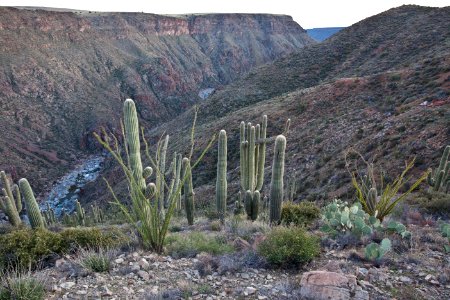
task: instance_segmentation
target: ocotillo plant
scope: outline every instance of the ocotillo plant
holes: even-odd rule
[[[284,187],[283,188],[284,165],[285,160],[286,138],[282,135],[278,135],[275,141],[274,155],[272,169],[272,177],[270,185],[270,223],[275,224],[279,223],[281,219],[281,209],[283,197],[283,193]]]
[[[429,174],[427,178],[427,183],[431,186],[433,191],[449,192],[450,182],[450,144],[445,149],[440,161],[438,168],[433,172],[431,168],[429,170]]]
[[[120,148],[117,138],[113,136],[115,143],[110,143],[112,137],[103,131],[103,135],[94,134],[100,144],[108,150],[121,167],[126,177],[131,203],[130,207],[123,204],[119,201],[112,187],[106,182],[116,204],[122,211],[132,226],[136,229],[142,245],[145,249],[149,249],[161,253],[163,249],[171,218],[175,210],[175,198],[181,191],[182,186],[184,186],[188,176],[187,173],[179,182],[178,189],[173,192],[169,198],[167,210],[163,213],[158,206],[161,186],[160,181],[148,183],[145,187],[145,180],[142,176],[142,171],[136,173],[131,163],[130,155],[130,151],[125,151],[126,158],[123,155],[124,151]],[[145,145],[145,150],[146,158],[151,162],[156,178],[163,181],[165,188],[167,186],[162,177],[157,174],[162,174],[160,167],[160,156],[161,143],[158,147],[157,156],[150,155],[149,145],[144,138],[144,134],[142,131],[142,140]],[[189,169],[193,169],[201,160],[214,141],[215,137],[213,137],[195,162]],[[135,124],[134,128],[139,128],[136,112],[130,114],[136,119],[131,122]],[[193,141],[194,130],[191,131],[192,142],[191,149],[193,149],[194,139]],[[124,131],[125,141],[129,141],[130,137]],[[134,102],[133,105],[125,104],[135,109]],[[192,179],[188,185],[192,188]],[[132,102],[132,99],[125,102]],[[124,108],[124,112],[128,111]]]
[[[190,161],[187,157],[183,158],[183,163],[184,177],[186,178],[184,182],[184,199],[186,215],[188,222],[189,225],[193,225],[194,219],[194,195],[192,179],[192,173],[191,168]]]
[[[225,220],[226,207],[227,201],[227,136],[225,130],[221,130],[219,134],[218,145],[218,156],[217,167],[216,190],[216,206],[219,218],[223,224]]]
[[[10,184],[5,172],[1,170],[0,175],[3,185],[3,189],[2,189],[4,196],[3,198],[0,198],[0,207],[5,213],[8,217],[9,222],[14,226],[18,226],[21,224],[21,220],[19,214],[13,193],[12,193]],[[16,192],[16,198],[21,207],[20,192]]]
[[[32,228],[44,228],[45,226],[44,220],[42,216],[38,205],[36,200],[32,189],[27,179],[23,178],[19,180],[19,185],[20,191],[23,196],[28,217]]]

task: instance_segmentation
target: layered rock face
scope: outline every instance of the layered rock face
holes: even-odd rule
[[[20,9],[4,7],[0,9],[0,117],[0,168],[29,177],[39,191],[69,168],[84,151],[95,150],[97,146],[91,134],[103,126],[114,132],[121,131],[117,127],[123,100],[128,97],[135,99],[144,125],[155,125],[172,117],[199,101],[199,91],[208,88],[218,88],[239,78],[254,67],[274,60],[313,42],[302,28],[288,16],[239,14],[167,16],[139,13],[100,13],[81,11],[67,11],[61,12],[33,9]]]

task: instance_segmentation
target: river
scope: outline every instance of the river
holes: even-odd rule
[[[78,165],[70,172],[60,179],[56,183],[46,197],[46,198],[41,204],[41,210],[46,210],[48,203],[54,210],[56,217],[60,217],[64,211],[70,214],[76,209],[76,200],[79,199],[80,191],[87,183],[96,179],[100,173],[101,167],[105,157],[100,155],[96,155],[88,158]]]

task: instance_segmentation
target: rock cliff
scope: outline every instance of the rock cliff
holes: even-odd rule
[[[176,115],[202,99],[198,95],[202,89],[218,88],[233,81],[247,73],[254,67],[270,62],[313,42],[302,28],[288,16],[247,14],[226,14],[167,16],[139,13],[104,13],[81,11],[54,11],[28,8],[24,9],[1,7],[0,12],[0,117],[0,168],[31,178],[38,191],[48,185],[86,151],[96,149],[91,133],[103,126],[116,132],[123,99],[130,97],[137,101],[140,117],[146,125],[156,125]]]

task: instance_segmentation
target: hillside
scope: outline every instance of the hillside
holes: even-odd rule
[[[200,100],[199,93],[206,89],[216,89],[241,77],[254,67],[274,60],[313,42],[303,29],[288,16],[270,15],[230,14],[167,16],[138,13],[102,13],[82,11],[57,11],[0,7],[0,113],[1,141],[7,141],[0,146],[0,169],[4,169],[15,176],[25,176],[33,181],[37,191],[42,191],[67,170],[81,157],[91,150],[98,150],[91,133],[103,126],[115,132],[117,129],[122,100],[127,97],[135,99],[139,106],[140,117],[145,125],[153,126],[171,118]]]
[[[426,8],[414,6],[403,6],[364,20],[343,30],[327,41],[318,45],[309,46],[280,60],[252,71],[249,76],[218,91],[199,107],[197,135],[200,147],[214,133],[224,128],[228,131],[229,145],[229,178],[233,183],[229,186],[236,191],[238,174],[238,131],[240,120],[259,122],[263,114],[269,114],[269,134],[281,134],[286,118],[292,118],[291,130],[288,136],[287,169],[288,176],[295,175],[299,182],[298,197],[329,199],[335,196],[344,196],[348,190],[350,177],[345,168],[344,151],[353,146],[368,158],[374,158],[389,172],[398,172],[405,160],[417,156],[415,174],[435,164],[443,149],[450,141],[450,78],[450,47],[446,41],[450,38],[450,32],[447,25],[450,20],[450,8]],[[192,121],[192,110],[155,130],[155,136],[164,131],[170,134],[177,145],[187,144],[190,125]],[[210,195],[214,187],[216,151],[214,148],[196,172],[198,194]],[[273,145],[269,145],[266,174],[270,174],[270,155]],[[271,179],[266,175],[266,183]]]
[[[324,28],[317,28],[307,29],[307,32],[310,37],[319,42],[321,42],[325,40],[331,36],[335,34],[344,28],[345,27],[328,27]]]

